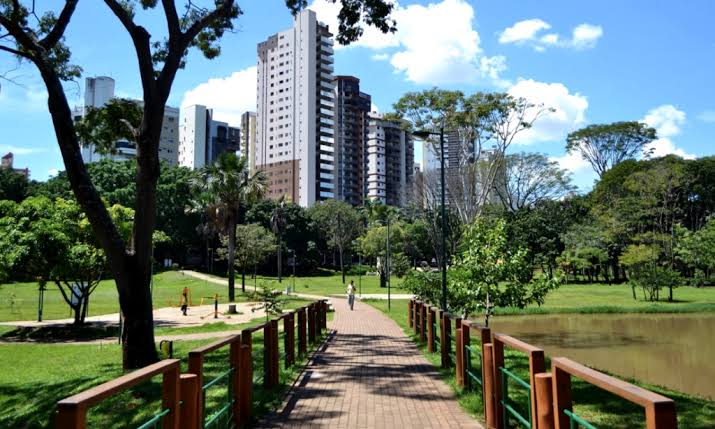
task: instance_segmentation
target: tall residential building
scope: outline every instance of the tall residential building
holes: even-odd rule
[[[414,146],[411,134],[402,129],[398,121],[386,120],[379,114],[372,112],[369,116],[367,148],[367,197],[371,199],[377,199],[388,205],[403,206],[408,202],[411,194],[414,170]]]
[[[282,196],[305,207],[311,206],[317,201],[335,197],[335,158],[334,121],[333,46],[332,35],[326,25],[317,21],[315,12],[307,9],[296,15],[293,27],[271,36],[265,41],[258,44],[257,82],[256,143],[254,155],[256,168],[266,172],[270,182],[269,197],[277,199]]]
[[[237,152],[240,148],[240,130],[224,122],[213,120],[213,111],[202,105],[192,105],[181,110],[180,123],[179,165],[194,169],[198,169],[210,164],[224,152]]]
[[[249,164],[249,171],[252,172],[255,170],[255,157],[254,157],[256,142],[256,112],[244,112],[241,117],[241,123],[240,127],[241,133],[241,151],[243,155],[248,158]]]
[[[334,80],[335,86],[335,160],[336,174],[335,185],[336,189],[335,198],[346,202],[354,206],[358,206],[363,204],[366,186],[365,181],[367,167],[366,146],[368,126],[368,116],[371,106],[371,96],[360,91],[359,79],[352,76],[336,76]]]
[[[84,107],[75,107],[74,112],[74,117],[77,121],[86,114],[89,108],[101,108],[114,97],[115,81],[109,77],[102,76],[91,78],[85,78]],[[159,146],[159,159],[165,161],[171,165],[176,165],[178,160],[179,120],[179,109],[166,105],[164,115]],[[112,153],[106,154],[98,153],[94,145],[90,143],[82,143],[82,158],[85,163],[95,162],[105,158],[110,158],[114,160],[128,160],[136,157],[136,146],[134,142],[120,140],[115,143]],[[143,100],[134,100],[139,106],[143,106]]]

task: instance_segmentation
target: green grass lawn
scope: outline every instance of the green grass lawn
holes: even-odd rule
[[[544,305],[540,306],[531,305],[525,309],[509,308],[499,308],[495,309],[495,314],[535,314],[558,313],[667,313],[688,312],[706,312],[715,311],[715,288],[698,288],[686,286],[674,289],[674,302],[667,302],[667,293],[661,293],[664,297],[658,302],[645,301],[637,290],[637,300],[633,299],[631,288],[627,285],[583,284],[566,284],[551,292],[547,295]]]
[[[341,274],[331,274],[333,275],[297,277],[295,279],[295,292],[302,293],[328,296],[331,295],[345,295],[347,284],[352,280],[356,287],[358,294],[361,290],[363,294],[387,294],[387,288],[381,288],[379,284],[379,276],[346,276],[346,284],[343,286]],[[257,284],[259,288],[263,285],[277,289],[284,289],[288,286],[293,284],[293,278],[290,276],[283,277],[281,284],[273,277],[268,277],[258,276],[258,279],[246,279],[247,289],[253,290],[254,284]],[[390,288],[392,293],[408,293],[401,287],[402,279],[393,276],[391,279],[391,286]],[[237,274],[237,283],[240,283],[240,275]]]
[[[644,427],[644,416],[642,408],[586,383],[574,378],[573,383],[574,411],[598,427],[619,428],[629,428]],[[632,380],[626,380],[642,387],[671,398],[675,401],[677,410],[679,427],[693,429],[715,428],[715,402],[656,386],[649,385]],[[461,406],[473,416],[483,420],[483,405],[480,393],[463,389],[456,385],[453,368],[446,370],[439,368],[442,377],[454,390]],[[388,311],[386,301],[371,300],[366,302],[382,311],[397,323],[414,341],[419,342],[407,322],[407,301],[403,300],[392,301],[392,308]],[[523,379],[528,379],[528,358],[523,354],[507,350],[505,357],[505,366]],[[527,395],[515,388],[516,384],[510,384],[510,397],[516,404],[516,408],[526,411]],[[438,368],[440,364],[440,357],[438,353],[428,353],[425,345],[420,345],[420,349],[430,362]],[[472,335],[472,342],[476,343],[478,339]],[[474,366],[478,365],[478,360],[474,358]],[[547,356],[547,368],[551,366]]]
[[[190,288],[193,305],[199,305],[202,297],[211,297],[216,293],[221,294],[220,302],[227,302],[227,287],[188,276],[176,271],[169,271],[154,275],[153,296],[155,308],[178,306],[181,292],[185,286]],[[33,320],[37,319],[38,289],[37,283],[12,283],[0,285],[0,322],[10,321]],[[319,295],[345,294],[345,289],[341,283],[341,277],[337,275],[325,276],[301,277],[295,280],[296,292]],[[104,280],[90,297],[89,316],[119,312],[116,288],[113,280]],[[56,285],[48,283],[44,298],[43,320],[71,318],[69,307],[64,300]],[[362,293],[387,293],[387,289],[379,287],[378,276],[362,276]],[[239,302],[247,301],[254,290],[254,279],[247,279],[246,290],[247,294],[240,294],[240,275],[236,276],[236,297]],[[281,285],[273,278],[259,277],[257,281],[258,287],[266,286],[281,289],[292,283],[292,278],[285,277]],[[394,277],[391,290],[395,293],[405,293],[398,285],[402,281]],[[354,280],[358,285],[358,276],[346,277],[347,281]]]
[[[112,342],[100,345],[1,344],[0,350],[0,428],[40,428],[51,427],[52,414],[57,401],[122,375],[120,346]],[[143,383],[125,393],[104,401],[89,410],[88,417],[88,427],[122,428],[127,427],[136,427],[160,410],[160,385],[161,377],[157,376],[149,382]],[[304,360],[297,365],[286,370],[281,360],[280,388],[267,390],[260,383],[254,384],[254,416],[262,416],[280,404],[285,390],[295,379]],[[229,349],[225,347],[206,355],[204,375],[207,382],[226,370]],[[216,340],[178,341],[174,343],[174,357],[182,360],[182,371],[187,371],[187,358],[189,350]],[[206,392],[208,414],[220,408],[226,396],[226,384],[219,383]],[[258,330],[253,336],[254,381],[261,376],[263,361],[263,332]],[[235,327],[241,328],[261,322],[256,321]],[[280,354],[284,352],[283,341],[279,341]],[[21,359],[22,369],[17,368]]]

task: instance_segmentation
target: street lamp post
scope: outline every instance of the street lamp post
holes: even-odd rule
[[[386,265],[387,280],[388,290],[388,311],[391,311],[391,261],[390,262],[391,257],[390,236],[390,216],[388,212],[387,221],[387,242]]]
[[[440,143],[440,166],[441,188],[441,228],[442,232],[441,236],[441,255],[442,265],[441,269],[442,273],[442,285],[441,307],[443,311],[447,311],[447,292],[446,249],[446,227],[445,176],[444,153],[444,125],[441,125],[438,133],[426,130],[422,130],[413,132],[414,135],[421,138],[427,138],[432,135],[439,135]]]

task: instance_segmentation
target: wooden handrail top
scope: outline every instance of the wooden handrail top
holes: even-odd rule
[[[494,334],[493,337],[494,342],[498,341],[510,347],[526,353],[541,352],[543,353],[543,350],[530,344],[524,342],[513,337],[503,334]]]
[[[294,311],[292,310],[290,310],[286,312],[281,314],[281,315],[277,317],[277,320],[282,320],[294,313]]]
[[[490,328],[478,322],[475,322],[467,320],[463,320],[462,323],[467,326],[471,329],[480,330],[478,331],[490,330]]]
[[[230,344],[234,342],[240,342],[241,337],[239,333],[225,338],[220,339],[214,342],[204,346],[195,349],[189,352],[189,356],[196,355],[202,355],[211,352],[224,346]]]
[[[58,402],[58,407],[89,407],[100,402],[105,399],[130,388],[157,375],[173,370],[179,370],[180,360],[176,359],[166,359],[156,363],[137,370],[84,391],[72,396],[63,399]]]
[[[672,399],[639,387],[595,370],[565,357],[552,358],[552,373],[557,368],[592,384],[600,388],[644,407],[659,403],[673,403]]]
[[[428,308],[432,311],[434,311],[436,313],[442,310],[441,309],[441,308],[437,306],[433,305]]]
[[[242,331],[245,332],[247,332],[252,333],[265,328],[266,324],[267,326],[269,322],[265,322],[258,325],[251,327],[246,328]]]

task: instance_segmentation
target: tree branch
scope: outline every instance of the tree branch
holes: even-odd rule
[[[167,26],[170,38],[181,34],[180,24],[174,0],[162,0],[162,4],[164,9],[167,22]]]
[[[75,10],[77,4],[79,0],[67,0],[63,9],[55,25],[45,38],[39,42],[41,46],[48,50],[55,46],[63,36],[66,29]]]
[[[0,49],[1,51],[5,51],[18,56],[31,60],[32,58],[28,55],[27,54],[17,50],[1,45],[0,44]]]
[[[233,4],[234,0],[223,0],[223,2],[217,6],[214,10],[197,21],[185,31],[182,44],[188,45],[200,32],[224,14],[229,12]]]

